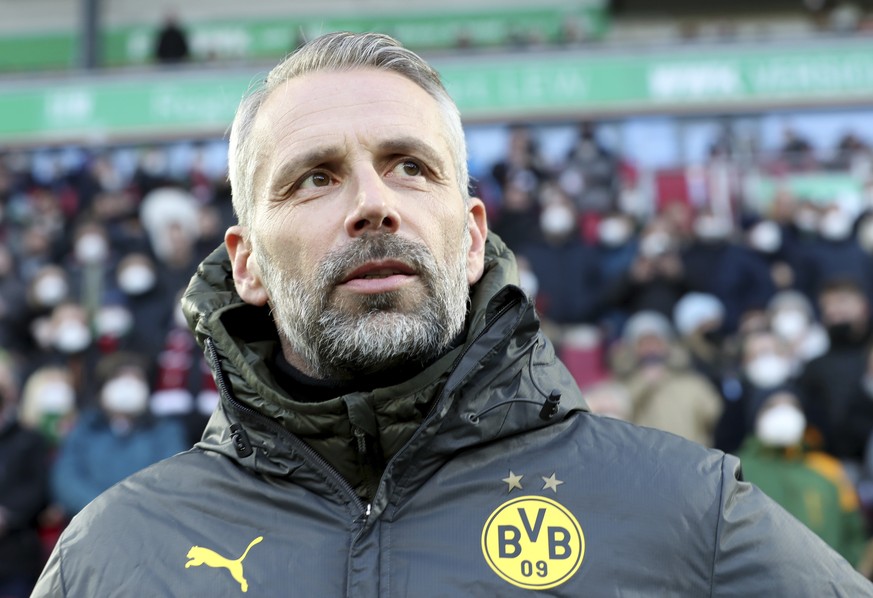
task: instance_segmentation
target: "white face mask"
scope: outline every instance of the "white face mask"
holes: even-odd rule
[[[749,381],[755,386],[761,388],[772,388],[780,385],[786,382],[790,376],[792,369],[791,363],[786,357],[771,353],[765,353],[751,360],[746,366],[744,372]]]
[[[97,314],[95,324],[99,335],[104,335],[115,338],[121,337],[131,329],[133,322],[133,318],[129,310],[119,305],[102,307]]]
[[[598,226],[598,235],[601,242],[608,247],[618,247],[626,243],[630,237],[632,231],[626,222],[617,218],[607,218],[600,222]]]
[[[802,337],[807,330],[809,325],[809,321],[806,315],[801,312],[794,309],[777,311],[773,317],[771,324],[773,331],[782,338],[789,341],[794,341]]]
[[[54,307],[67,297],[68,291],[68,287],[66,281],[60,276],[52,275],[48,275],[41,278],[35,282],[33,290],[36,301],[41,305],[47,307]]]
[[[555,205],[547,208],[542,212],[540,219],[541,227],[544,233],[550,236],[564,236],[572,231],[575,223],[572,211],[564,206]]]
[[[109,249],[106,241],[100,234],[88,233],[79,238],[76,243],[74,249],[77,260],[84,264],[95,264],[104,262],[108,255]]]
[[[72,388],[69,384],[59,381],[51,381],[45,383],[39,388],[37,398],[37,403],[41,412],[45,414],[62,415],[69,413],[73,408],[75,404],[75,394]]]
[[[763,221],[754,226],[749,234],[749,243],[752,248],[760,252],[769,254],[775,252],[781,247],[782,239],[781,229],[775,222],[769,221]]]
[[[843,212],[838,210],[834,210],[826,214],[820,222],[819,231],[823,238],[832,241],[839,241],[847,239],[850,235],[852,230],[853,222],[850,216]]]
[[[101,404],[108,412],[126,415],[138,415],[144,412],[147,405],[149,394],[149,388],[143,381],[133,376],[124,375],[115,378],[106,383],[101,394]]]
[[[122,291],[129,295],[140,295],[145,293],[154,287],[156,280],[155,272],[149,267],[143,264],[136,264],[125,267],[118,275],[118,284]]]
[[[777,405],[769,409],[759,417],[756,423],[756,435],[761,442],[768,446],[779,447],[787,447],[796,445],[801,442],[806,426],[806,420],[804,414],[794,406],[786,403]]]
[[[82,323],[74,320],[68,320],[59,324],[55,330],[53,337],[53,344],[56,349],[64,353],[77,353],[87,348],[91,341],[91,334],[87,327]]]

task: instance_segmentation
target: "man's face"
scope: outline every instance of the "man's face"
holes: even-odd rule
[[[226,236],[238,291],[244,300],[257,306],[269,302],[281,335],[285,357],[302,371],[318,377],[348,377],[408,362],[425,361],[441,353],[463,327],[469,286],[482,276],[486,229],[484,206],[477,198],[466,204],[457,182],[457,173],[437,102],[417,85],[400,75],[372,70],[312,74],[289,81],[271,93],[258,113],[254,132],[261,148],[255,176],[254,210],[249,230],[231,226]]]

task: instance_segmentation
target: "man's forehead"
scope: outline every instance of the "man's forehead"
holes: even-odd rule
[[[386,148],[403,140],[416,139],[421,147],[429,147],[431,154],[439,156],[442,170],[449,171],[457,167],[454,163],[447,123],[437,101],[415,82],[397,73],[369,68],[344,71],[330,71],[311,73],[286,81],[271,92],[258,112],[253,132],[257,154],[256,178],[266,170],[275,171],[292,161],[299,162],[300,155],[314,155],[323,150],[341,154],[344,146],[361,141],[375,149]]]
[[[277,118],[298,118],[327,110],[359,110],[366,106],[393,100],[399,108],[405,106],[413,109],[417,112],[437,109],[436,100],[427,92],[412,80],[398,73],[379,69],[363,67],[339,71],[330,70],[303,74],[281,83],[269,93],[258,112],[256,126],[271,128]]]

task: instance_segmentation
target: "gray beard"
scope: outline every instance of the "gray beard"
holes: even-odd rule
[[[257,252],[257,257],[269,297],[275,322],[289,349],[309,367],[308,374],[318,378],[346,379],[390,369],[405,363],[426,363],[440,356],[464,327],[469,293],[466,271],[466,256],[470,241],[465,227],[461,250],[455,257],[440,265],[424,245],[390,234],[364,235],[343,248],[327,254],[309,283],[293,277]],[[409,307],[409,292],[398,291],[355,297],[355,305],[344,305],[332,298],[333,289],[348,273],[366,262],[384,259],[399,259],[412,266],[424,284],[424,294],[419,303]]]

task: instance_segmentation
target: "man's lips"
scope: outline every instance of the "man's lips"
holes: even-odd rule
[[[417,276],[416,270],[404,263],[396,260],[382,260],[367,263],[355,269],[342,280],[339,286],[361,293],[380,293],[395,290]]]

